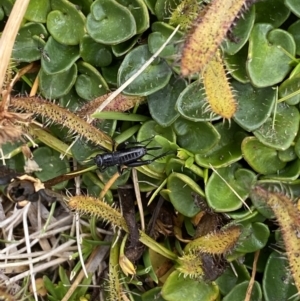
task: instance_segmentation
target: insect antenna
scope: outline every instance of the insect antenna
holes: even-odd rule
[[[152,150],[160,150],[163,148],[161,147],[150,147],[152,148],[147,148],[147,151]]]

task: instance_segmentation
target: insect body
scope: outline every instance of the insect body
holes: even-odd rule
[[[142,157],[147,154],[149,150],[155,150],[162,149],[158,147],[147,148],[147,144],[146,146],[138,145],[140,146],[126,147],[129,143],[125,143],[118,145],[116,151],[108,152],[103,154],[99,154],[94,158],[94,162],[102,173],[107,167],[117,166],[120,174],[122,173],[121,166],[136,167],[150,164],[156,160],[166,155],[166,152],[161,155],[157,156],[150,160],[141,160]],[[138,142],[133,144],[139,144]]]

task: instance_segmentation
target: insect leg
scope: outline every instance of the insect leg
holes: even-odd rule
[[[161,147],[152,147],[150,148],[146,148],[147,151],[152,150],[159,150],[163,148]]]
[[[120,151],[125,150],[128,144],[131,144],[127,141],[126,141],[122,143],[121,143],[116,146],[116,149],[115,146],[115,141],[113,145],[113,150],[117,150]]]
[[[152,137],[151,137],[147,139],[140,141],[133,142],[127,141],[124,142],[119,144],[116,149],[118,150],[122,150],[127,149],[125,148],[129,145],[140,145],[141,147],[145,147],[146,148],[149,143],[153,140],[154,136]],[[148,140],[148,143],[144,146],[142,144],[143,142],[147,142]]]
[[[104,172],[105,171],[107,167],[105,166],[100,166],[102,167],[98,167],[98,168],[100,172]]]
[[[117,168],[119,175],[122,175],[124,168],[123,170],[122,166],[118,165]]]
[[[150,160],[142,160],[134,162],[129,163],[127,164],[123,164],[129,167],[136,167],[150,164],[154,162],[156,160],[165,156],[169,153],[171,152],[168,152],[170,151],[166,152],[158,156],[157,156]]]

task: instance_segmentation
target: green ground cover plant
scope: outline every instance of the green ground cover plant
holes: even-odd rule
[[[6,300],[74,300],[195,301],[201,300],[260,301],[299,300],[300,280],[299,244],[300,222],[298,209],[300,164],[299,105],[300,6],[297,0],[211,0],[30,0],[15,38],[11,37],[13,45],[11,55],[2,63],[9,66],[1,76],[0,131],[1,160],[0,181],[3,196],[0,219],[0,292]],[[96,155],[114,151],[127,141],[153,149],[141,158],[148,161],[158,157],[153,163],[123,170],[120,175],[116,165],[99,170],[93,160]],[[20,1],[2,0],[0,4],[0,54],[10,42],[5,31]],[[76,222],[76,232],[72,225],[73,215]],[[23,207],[22,198],[30,204]]]

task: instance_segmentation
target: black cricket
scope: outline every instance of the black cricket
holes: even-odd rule
[[[94,162],[102,173],[107,167],[117,166],[119,174],[122,174],[122,166],[131,167],[136,167],[150,164],[156,160],[165,156],[170,152],[166,152],[158,156],[154,156],[152,160],[141,160],[144,155],[148,154],[148,151],[161,149],[161,147],[147,147],[153,138],[138,142],[126,142],[122,143],[117,146],[115,151],[108,152],[101,154],[99,154],[94,157]],[[149,141],[145,146],[140,144],[145,141]],[[131,147],[128,145],[137,145]]]

